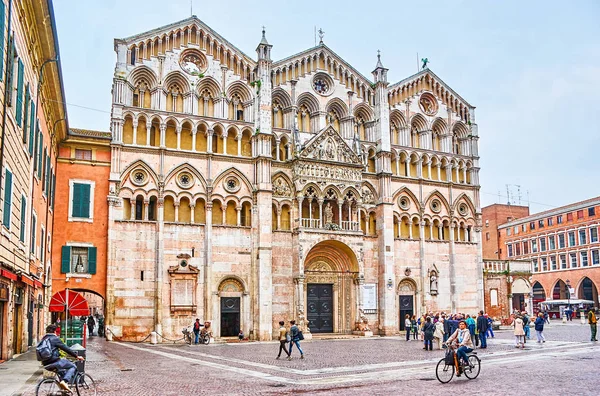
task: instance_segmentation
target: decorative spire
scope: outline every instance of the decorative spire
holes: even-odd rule
[[[381,61],[380,56],[381,51],[379,50],[377,50],[377,60],[376,69],[380,68],[384,68],[384,66],[383,66]]]
[[[262,26],[262,36],[260,44],[269,45],[269,44],[266,38],[265,29],[266,29],[265,26]]]

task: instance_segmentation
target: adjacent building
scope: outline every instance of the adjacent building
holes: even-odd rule
[[[51,0],[22,1],[0,0],[0,75],[1,99],[0,185],[0,360],[9,358],[24,351],[44,334],[45,308],[51,292],[51,244],[53,228],[57,143],[65,137],[68,127],[55,22]]]
[[[483,306],[478,134],[473,107],[428,68],[393,84],[387,81],[387,71],[378,55],[370,78],[365,76],[321,41],[318,45],[280,60],[271,59],[271,46],[264,31],[253,56],[249,56],[194,16],[187,19],[115,41],[116,63],[112,91],[111,150],[108,195],[108,236],[106,258],[106,323],[116,335],[135,341],[153,330],[173,338],[196,317],[212,322],[215,337],[236,336],[240,329],[253,339],[270,340],[279,320],[296,318],[309,332],[351,333],[364,318],[378,334],[394,334],[404,327],[403,315],[435,310],[474,312]],[[106,168],[98,166],[87,173],[96,186],[88,201],[100,204],[99,176]],[[75,264],[71,247],[70,269]]]
[[[600,244],[598,234],[600,230],[600,196],[543,212],[511,219],[497,227],[498,242],[495,246],[484,238],[484,251],[498,250],[500,260],[526,260],[531,262],[530,295],[534,308],[541,302],[549,300],[565,301],[562,305],[567,306],[570,299],[591,301],[598,307],[598,285],[600,285]],[[485,216],[493,210],[504,213],[514,213],[521,208],[515,210],[507,205],[494,205],[483,209],[484,223],[488,220]],[[550,309],[557,317],[560,313],[558,305]]]

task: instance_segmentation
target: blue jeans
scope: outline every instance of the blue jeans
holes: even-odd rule
[[[292,350],[294,343],[301,354],[302,356],[303,354],[303,352],[300,346],[300,341],[297,339],[295,339],[290,342],[289,353],[290,356],[291,354]]]
[[[487,341],[486,334],[485,332],[481,332],[479,333],[480,343],[480,347],[483,348],[487,348]]]
[[[524,330],[525,336],[527,339],[530,339],[530,329],[529,325],[525,325],[527,326],[524,326]]]
[[[474,350],[465,346],[462,346],[458,348],[456,352],[459,359],[466,363],[468,363],[468,358],[467,353],[469,353],[473,351]]]
[[[62,359],[45,366],[45,370],[54,371],[58,373],[63,369],[66,373],[62,376],[62,380],[66,381],[67,383],[71,383],[72,379],[75,374],[77,370],[75,365],[70,361],[66,359]]]
[[[492,325],[489,325],[486,335],[489,336],[491,335],[492,338],[496,337],[495,336],[493,330]]]
[[[197,344],[198,344],[199,340],[199,330],[198,332],[194,331],[195,340],[194,343]]]

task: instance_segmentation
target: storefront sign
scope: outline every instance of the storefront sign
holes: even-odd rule
[[[363,310],[377,310],[377,284],[362,284],[363,304]]]

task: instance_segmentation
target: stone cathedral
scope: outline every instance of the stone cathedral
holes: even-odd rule
[[[307,333],[350,333],[368,326],[375,334],[392,335],[404,328],[404,315],[429,311],[475,312],[483,307],[478,134],[473,107],[427,68],[401,81],[391,84],[378,54],[370,77],[365,76],[323,43],[278,61],[271,58],[272,47],[263,31],[254,56],[250,57],[194,16],[129,38],[115,39],[116,64],[112,89],[111,156],[108,233],[106,323],[117,335],[134,341],[154,330],[168,337],[180,337],[182,328],[197,318],[211,322],[214,337],[237,336],[241,329],[250,339],[271,340],[279,320],[298,320]]]

